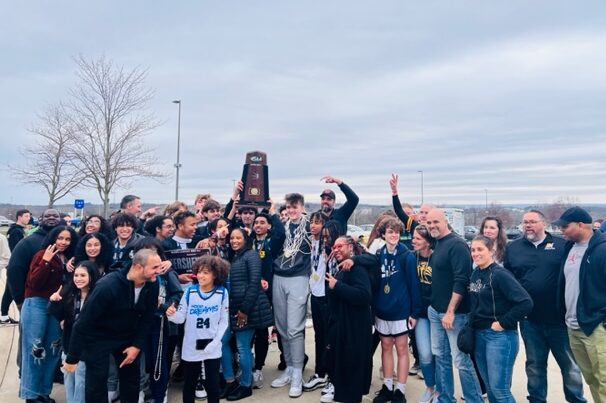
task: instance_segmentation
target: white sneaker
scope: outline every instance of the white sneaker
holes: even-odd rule
[[[264,384],[263,383],[263,375],[261,370],[255,370],[253,373],[253,383],[252,385],[253,389],[259,389],[263,388]]]
[[[271,387],[276,388],[280,388],[286,386],[290,384],[292,380],[291,371],[287,368],[282,374],[281,376],[275,379],[271,382]]]
[[[203,400],[207,398],[207,393],[205,389],[204,388],[200,389],[196,388],[195,393],[195,398],[198,400]]]
[[[118,400],[119,400],[119,392],[117,391],[108,391],[108,403],[112,403]]]
[[[437,391],[436,393],[435,388],[432,392],[429,388],[426,388],[424,392],[419,398],[418,402],[421,403],[432,403],[434,398],[437,396]]]
[[[145,395],[144,391],[140,391],[138,397],[138,403],[145,403]]]
[[[321,392],[321,395],[330,394],[334,395],[334,385],[330,382],[328,382]]]
[[[301,378],[297,379],[293,378],[290,386],[289,393],[289,397],[294,398],[296,398],[302,395],[303,391],[303,383]]]
[[[325,388],[322,392],[320,400],[320,402],[325,403],[332,403],[334,400],[334,387],[332,383],[328,383],[327,387],[330,386],[330,388]],[[327,390],[325,394],[324,391]]]
[[[328,381],[328,377],[325,375],[324,377],[320,377],[318,374],[314,374],[307,382],[303,384],[303,390],[307,392],[308,391],[312,391],[322,387],[327,386],[326,385]]]

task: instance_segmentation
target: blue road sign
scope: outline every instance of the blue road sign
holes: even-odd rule
[[[74,204],[74,208],[79,209],[85,208],[84,207],[85,201],[83,200],[85,199],[75,199]]]

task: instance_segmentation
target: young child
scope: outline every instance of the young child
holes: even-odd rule
[[[229,325],[229,300],[227,291],[223,285],[227,277],[230,264],[217,256],[203,256],[194,262],[192,269],[193,273],[196,277],[197,283],[192,284],[183,294],[177,310],[174,305],[168,308],[166,312],[169,321],[180,324],[185,322],[182,352],[182,363],[184,371],[183,403],[193,403],[195,399],[195,389],[198,378],[201,372],[201,363],[204,362],[208,397],[208,403],[218,403],[220,394],[219,377],[219,372],[222,344],[221,340]]]

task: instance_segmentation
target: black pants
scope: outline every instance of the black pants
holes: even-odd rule
[[[124,359],[123,350],[130,345],[110,346],[98,343],[86,351],[85,399],[87,403],[95,403],[107,401],[107,393],[108,395],[107,383],[109,367],[109,354],[113,355],[118,368]],[[133,362],[118,369],[120,396],[121,403],[137,403],[139,394],[140,360],[140,354]]]
[[[326,297],[318,297],[311,295],[311,307],[312,317],[315,339],[315,372],[318,376],[323,377],[326,375],[326,360],[325,355],[327,340],[327,332],[328,310],[326,301]]]
[[[215,359],[208,359],[202,362],[192,362],[181,360],[181,364],[184,370],[183,403],[194,403],[195,399],[195,390],[197,382],[201,372],[201,367],[202,363],[205,365],[205,375],[206,381],[205,385],[207,394],[207,403],[218,403],[220,394],[219,378],[220,358]]]
[[[262,370],[268,353],[269,345],[269,333],[268,328],[264,327],[256,330],[253,338],[254,348],[254,356],[255,360],[254,365],[254,370]]]
[[[12,303],[13,299],[12,295],[8,286],[6,286],[5,289],[2,299],[0,307],[0,316],[4,316],[8,315],[10,304]]]

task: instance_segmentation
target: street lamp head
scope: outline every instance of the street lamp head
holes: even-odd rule
[[[181,100],[173,100],[172,103],[179,104],[181,103]]]

